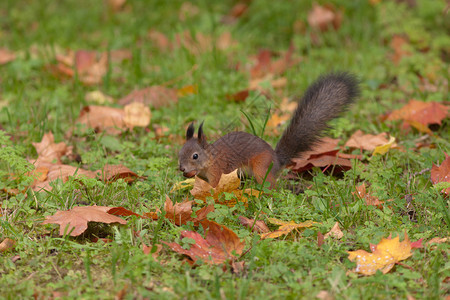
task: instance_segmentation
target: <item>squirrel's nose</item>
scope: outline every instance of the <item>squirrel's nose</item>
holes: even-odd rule
[[[180,171],[184,172],[185,170],[185,168],[184,167],[180,165],[179,168]]]

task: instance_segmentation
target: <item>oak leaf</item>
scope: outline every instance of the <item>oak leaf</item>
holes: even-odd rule
[[[372,254],[364,250],[348,251],[350,261],[356,261],[357,265],[353,271],[364,275],[374,275],[378,269],[384,274],[388,273],[393,268],[395,264],[412,256],[411,249],[421,247],[421,240],[411,243],[406,232],[404,242],[399,242],[399,237],[393,238],[384,238],[376,245],[371,245]]]
[[[269,222],[273,224],[280,225],[279,229],[275,231],[262,234],[260,239],[275,238],[284,235],[289,234],[291,231],[311,227],[319,223],[311,221],[307,221],[300,223],[295,223],[294,221],[290,221],[288,222],[280,220],[273,218],[268,218]]]
[[[205,239],[199,233],[185,230],[181,232],[181,237],[193,239],[195,243],[191,245],[190,249],[185,249],[180,245],[174,242],[172,243],[163,242],[167,245],[174,251],[188,256],[195,262],[201,259],[203,261],[208,264],[221,264],[229,260],[234,260],[236,256],[242,254],[245,244],[239,240],[238,236],[235,233],[225,226],[209,220],[204,220],[200,222],[205,232]]]
[[[88,206],[86,207],[74,207],[70,210],[64,211],[60,211],[56,212],[53,216],[47,216],[45,221],[41,224],[56,224],[60,225],[59,235],[63,235],[66,233],[72,236],[78,236],[84,232],[88,227],[88,222],[115,223],[126,224],[126,221],[108,213],[108,211],[112,209],[112,207],[96,206]]]

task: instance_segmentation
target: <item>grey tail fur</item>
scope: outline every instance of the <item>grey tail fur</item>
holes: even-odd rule
[[[353,75],[343,72],[338,72],[322,76],[308,88],[303,97],[300,101],[291,121],[277,145],[275,151],[281,167],[285,166],[291,163],[291,159],[306,151],[310,150],[319,140],[323,131],[327,129],[329,121],[339,116],[354,100],[359,94],[358,80]]]

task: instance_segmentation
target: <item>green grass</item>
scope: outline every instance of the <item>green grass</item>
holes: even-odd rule
[[[220,21],[235,1],[193,1],[199,13],[182,21],[178,16],[183,1],[128,1],[123,11],[114,13],[103,1],[27,1],[3,0],[0,6],[0,46],[17,52],[16,60],[0,67],[0,127],[7,135],[0,135],[0,175],[5,178],[0,187],[0,239],[11,238],[17,242],[16,248],[0,255],[0,298],[11,299],[38,297],[49,298],[55,291],[69,298],[112,298],[123,290],[127,299],[155,298],[310,299],[324,289],[338,299],[406,298],[408,294],[418,299],[442,298],[450,293],[449,278],[449,243],[417,250],[405,263],[413,269],[398,266],[388,274],[362,277],[346,272],[355,266],[347,258],[347,251],[369,248],[369,243],[378,243],[383,237],[407,234],[413,240],[450,236],[449,202],[430,181],[430,173],[421,171],[443,161],[445,152],[450,153],[448,118],[428,141],[437,147],[415,150],[415,140],[424,135],[416,131],[403,132],[398,122],[382,122],[380,116],[407,103],[411,99],[448,102],[449,23],[444,1],[419,0],[413,10],[391,0],[372,5],[367,1],[329,1],[344,11],[341,29],[318,34],[312,39],[306,17],[313,4],[309,1],[252,1],[247,13],[234,24],[226,25]],[[181,230],[194,228],[190,225],[178,227],[167,221],[152,221],[129,217],[125,227],[93,225],[88,234],[78,238],[58,237],[53,225],[40,225],[45,216],[80,205],[122,206],[137,213],[144,213],[162,207],[167,193],[173,200],[181,201],[189,194],[186,190],[169,193],[173,184],[183,179],[177,168],[177,153],[182,145],[167,139],[156,140],[152,130],[136,129],[118,136],[90,133],[67,136],[66,132],[72,128],[82,107],[88,104],[84,98],[88,91],[99,90],[118,99],[135,89],[164,84],[176,88],[196,84],[199,93],[181,98],[178,104],[152,111],[152,123],[168,127],[170,135],[183,136],[185,127],[190,121],[205,121],[204,130],[211,141],[234,128],[251,132],[248,116],[258,135],[265,124],[269,107],[277,107],[281,96],[268,99],[253,92],[246,103],[230,103],[225,96],[248,87],[247,73],[234,70],[235,63],[244,64],[261,49],[285,52],[292,42],[302,61],[285,72],[289,84],[282,91],[282,96],[301,94],[319,75],[334,70],[348,70],[358,75],[362,84],[362,95],[358,101],[334,126],[329,135],[345,139],[358,129],[374,134],[388,131],[406,151],[391,150],[388,154],[354,163],[354,168],[337,178],[313,170],[314,176],[280,184],[286,187],[252,201],[247,209],[241,205],[231,208],[219,205],[209,218],[229,227],[252,249],[244,256],[245,268],[244,274],[233,274],[219,266],[200,265],[192,268],[166,246],[162,253],[163,265],[141,252],[142,243],[180,241]],[[9,195],[2,188],[26,188],[32,180],[24,174],[30,169],[24,158],[37,157],[32,142],[38,142],[47,131],[52,131],[57,142],[64,141],[81,157],[81,167],[96,170],[107,164],[123,164],[146,178],[129,185],[121,181],[106,184],[92,179],[71,179],[64,183],[56,182],[52,192]],[[76,79],[61,80],[47,68],[61,49],[105,51],[128,48],[134,57],[119,64],[120,72],[110,72],[99,86],[85,86]],[[228,30],[237,44],[225,50],[215,49],[194,55],[182,47],[167,51],[159,50],[147,36],[152,28],[171,38],[184,31],[217,37]],[[239,224],[238,215],[298,221],[314,220],[322,225],[285,238],[258,241],[258,236]],[[381,209],[367,206],[350,194],[361,181],[371,182],[373,194],[383,200],[394,199]],[[409,36],[409,55],[396,66],[389,58],[391,37],[396,34]],[[344,232],[344,239],[327,241],[320,249],[317,245],[317,232],[327,233],[337,220]],[[409,219],[405,197],[408,193],[414,196],[415,221]],[[420,76],[434,81],[437,91],[420,91]],[[297,195],[288,190],[288,185],[302,185],[306,191]],[[112,238],[112,243],[91,242],[92,235]],[[297,21],[304,22],[304,31],[298,32],[293,24]],[[278,139],[272,135],[264,137],[274,145]],[[76,166],[76,162],[67,158],[62,162]],[[9,178],[10,173],[20,174],[14,179]],[[10,259],[17,255],[21,258],[15,262]],[[250,179],[246,185],[256,186]]]

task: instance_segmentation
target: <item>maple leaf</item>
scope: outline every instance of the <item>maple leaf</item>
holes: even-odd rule
[[[71,236],[78,236],[84,232],[88,227],[88,222],[115,223],[126,224],[126,221],[108,213],[108,211],[112,209],[112,207],[98,206],[88,206],[84,207],[74,207],[70,210],[64,211],[57,211],[53,216],[47,216],[45,221],[41,224],[56,224],[60,225],[59,235],[63,235],[69,232]]]
[[[186,249],[174,242],[171,243],[163,242],[167,245],[174,251],[189,256],[195,263],[200,259],[208,264],[221,264],[229,260],[234,260],[236,255],[242,254],[245,244],[239,240],[238,236],[235,233],[225,226],[209,220],[204,220],[200,222],[205,231],[205,239],[199,233],[185,230],[181,232],[181,237],[193,239],[196,243],[191,245],[190,249]]]
[[[133,102],[138,102],[142,103],[146,105],[150,105],[156,109],[163,106],[167,106],[178,101],[177,92],[175,89],[172,89],[161,86],[152,86],[140,90],[136,90],[132,92],[118,101],[119,105],[125,105],[129,104]]]
[[[321,6],[313,3],[313,8],[308,14],[307,20],[309,25],[313,28],[318,29],[321,31],[327,31],[331,28],[337,29],[341,26],[342,18],[342,13],[338,11],[331,5]]]
[[[388,134],[384,132],[377,135],[368,134],[364,134],[361,130],[357,130],[349,139],[345,144],[345,148],[346,147],[361,149],[371,151],[375,150],[376,147],[388,143],[387,135]]]
[[[292,165],[289,166],[291,170],[298,173],[306,171],[311,169],[314,167],[324,167],[335,166],[333,171],[337,172],[351,169],[352,164],[349,158],[356,158],[359,156],[344,155],[340,153],[337,147],[339,140],[325,137],[315,146],[314,146],[312,150],[302,153],[301,157],[292,159]]]
[[[3,65],[8,63],[16,59],[16,57],[15,53],[5,48],[0,48],[0,65]]]
[[[324,236],[325,239],[331,237],[337,239],[341,239],[344,235],[344,234],[341,230],[339,226],[339,222],[336,222],[332,229],[327,233]]]
[[[388,115],[387,120],[402,120],[414,126],[415,122],[425,125],[433,124],[437,124],[442,125],[442,120],[447,117],[449,107],[442,104],[438,102],[428,102],[418,101],[413,99],[408,102],[408,104],[397,110],[395,110]]]
[[[214,205],[208,205],[195,212],[196,217],[192,217],[193,214],[192,205],[194,201],[186,201],[179,203],[173,204],[172,200],[167,196],[166,197],[165,207],[164,209],[166,213],[165,217],[173,223],[179,226],[185,224],[190,221],[195,224],[202,220],[206,218],[207,214],[214,210]]]
[[[374,275],[378,269],[384,274],[388,273],[393,268],[395,264],[413,255],[411,251],[413,248],[407,234],[405,232],[405,238],[403,242],[399,242],[399,236],[392,239],[391,237],[382,239],[377,245],[371,245],[372,254],[364,250],[348,251],[350,261],[356,261],[357,265],[353,271],[364,275]],[[420,240],[414,247],[419,248]]]
[[[264,222],[265,221],[260,220],[256,220],[247,218],[243,216],[239,216],[238,218],[242,225],[248,228],[252,229],[253,232],[264,233],[270,232],[270,230]]]
[[[45,162],[52,163],[54,160],[57,163],[61,163],[61,158],[63,155],[67,155],[71,154],[73,146],[67,146],[64,142],[56,143],[54,141],[54,136],[52,132],[45,133],[41,141],[42,142],[37,143],[33,142],[32,143],[36,150],[38,155],[37,161],[33,163],[38,166],[40,163]]]
[[[260,239],[275,238],[284,235],[289,234],[291,231],[304,228],[311,227],[318,223],[317,222],[309,221],[304,222],[300,223],[295,223],[294,221],[290,221],[288,222],[280,220],[273,218],[268,218],[269,222],[273,224],[280,225],[279,229],[275,231],[262,234]]]
[[[385,203],[385,201],[381,201],[376,197],[372,195],[369,194],[366,190],[366,186],[364,182],[362,184],[356,187],[356,192],[352,192],[352,194],[356,194],[358,198],[365,200],[366,205],[371,205],[381,209],[383,204]],[[393,199],[390,199],[386,201],[393,201]]]
[[[431,180],[433,184],[436,184],[440,182],[450,182],[450,156],[445,153],[445,158],[443,162],[442,162],[440,166],[432,165],[431,174]],[[450,187],[445,189],[442,192],[449,196],[450,193]]]

